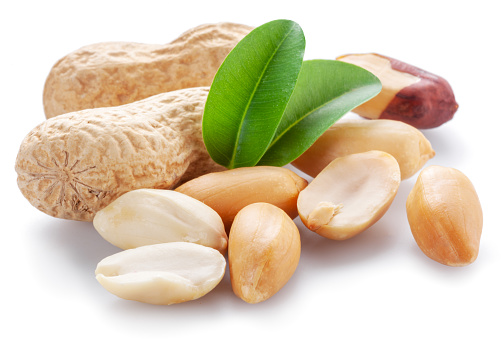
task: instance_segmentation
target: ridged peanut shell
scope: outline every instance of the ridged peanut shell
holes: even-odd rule
[[[273,205],[265,203],[254,203],[243,208],[236,216],[230,231],[228,247],[228,258],[232,288],[235,294],[247,303],[257,303],[267,300],[278,292],[290,279],[293,275],[299,262],[301,248],[299,231],[292,219],[281,209]]]
[[[208,89],[204,87],[168,92],[133,103],[115,107],[88,109],[51,118],[34,128],[22,142],[17,156],[15,168],[18,174],[18,187],[33,206],[52,216],[67,219],[92,221],[94,214],[127,191],[143,188],[172,188],[180,181],[196,177],[201,174],[224,169],[211,160],[203,144],[201,129],[201,120]]]
[[[308,175],[314,177],[336,158],[372,150],[384,151],[392,155],[399,164],[402,180],[410,178],[424,166],[426,162],[435,156],[435,152],[426,137],[417,129],[400,121],[390,120],[350,120],[338,121],[321,135],[313,145],[291,164]]]
[[[430,258],[442,264],[450,266],[464,266],[473,263],[478,255],[483,223],[483,216],[480,202],[473,184],[461,171],[452,168],[433,165],[424,169],[419,175],[416,182],[407,199],[406,203],[407,217],[414,239],[421,250]]]
[[[292,218],[297,217],[297,199],[299,192],[305,188],[308,182],[289,169],[283,167],[263,166],[237,168],[225,171],[209,173],[189,181],[176,188],[175,190],[190,196],[206,204],[216,211],[222,218],[228,232],[237,213],[246,206],[253,203],[262,202],[272,204],[282,209]]]
[[[123,105],[158,94],[179,89],[210,85],[215,74],[223,60],[231,50],[252,28],[248,26],[234,23],[218,23],[201,25],[187,31],[169,44],[149,44],[126,42],[103,42],[82,47],[59,60],[52,68],[46,80],[43,95],[44,109],[47,118],[84,109]]]

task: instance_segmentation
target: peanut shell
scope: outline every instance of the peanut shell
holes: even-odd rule
[[[209,172],[224,170],[221,166],[212,161],[203,144],[201,129],[201,121],[208,88],[200,87],[163,93],[137,102],[116,107],[90,109],[66,114],[49,119],[33,129],[22,142],[17,156],[15,168],[18,174],[18,187],[33,206],[52,216],[67,219],[91,221],[96,213],[125,192],[142,188],[173,188],[178,183]]]
[[[43,95],[43,100],[46,119],[66,113],[91,108],[117,106],[129,103],[158,94],[180,89],[210,85],[215,74],[225,57],[242,38],[253,29],[249,26],[233,23],[202,24],[187,31],[171,43],[158,45],[126,42],[106,42],[89,45],[81,48],[60,59],[52,68],[46,80]]]

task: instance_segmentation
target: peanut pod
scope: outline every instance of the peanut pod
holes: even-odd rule
[[[24,139],[19,150],[15,167],[18,174],[18,187],[33,206],[52,216],[67,219],[91,221],[96,213],[125,192],[142,188],[172,188],[179,182],[185,181],[206,173],[225,169],[211,160],[203,143],[201,128],[201,120],[208,91],[207,86],[173,91],[121,106],[83,110],[51,118],[34,128]]]
[[[231,50],[252,28],[244,25],[231,23],[203,24],[189,30],[169,44],[148,44],[125,42],[105,42],[85,46],[60,59],[52,68],[46,80],[43,95],[44,110],[47,118],[84,109],[123,105],[158,94],[184,88],[203,86],[210,86],[213,78],[221,63]]]

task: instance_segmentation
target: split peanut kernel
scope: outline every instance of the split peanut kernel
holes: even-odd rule
[[[215,249],[192,243],[180,242],[174,242],[145,246],[123,251],[110,256],[98,263],[95,272],[98,282],[107,290],[120,298],[153,304],[168,305],[193,300],[204,296],[219,284],[225,274],[226,261],[223,255]]]
[[[336,240],[344,240],[352,237],[367,229],[382,217],[388,209],[397,193],[400,183],[400,173],[398,164],[394,157],[387,153],[379,151],[370,151],[337,158],[325,167],[299,195],[298,200],[298,209],[300,218],[307,228],[324,237]]]
[[[213,209],[199,201],[186,195],[170,190],[140,189],[126,193],[96,214],[93,223],[95,228],[104,239],[116,246],[123,249],[128,249],[148,245],[179,241],[196,243],[213,248],[222,252],[226,252],[227,244],[227,236],[221,218]]]

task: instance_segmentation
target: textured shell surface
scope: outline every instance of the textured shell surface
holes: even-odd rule
[[[154,96],[141,101],[116,107],[88,109],[51,118],[33,129],[22,142],[16,161],[16,170],[18,174],[18,186],[25,197],[38,209],[54,217],[86,221],[92,221],[96,212],[127,191],[140,188],[171,188],[182,179],[187,171],[194,176],[209,170],[220,170],[220,166],[214,163],[204,149],[201,131],[201,120],[208,87],[179,90]],[[198,164],[204,164],[204,169],[195,169]]]
[[[169,44],[150,44],[127,42],[104,42],[85,46],[61,58],[51,69],[46,81],[43,95],[45,115],[49,118],[66,113],[84,109],[123,105],[158,94],[180,89],[210,85],[214,76],[225,57],[242,38],[253,29],[249,26],[233,23],[218,23],[201,25],[187,31]]]

